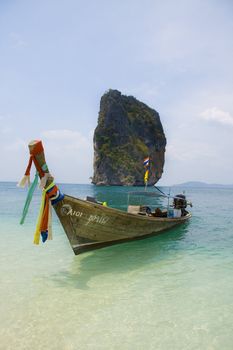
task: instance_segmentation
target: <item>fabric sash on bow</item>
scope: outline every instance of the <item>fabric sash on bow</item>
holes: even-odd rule
[[[39,244],[40,240],[40,236],[42,237],[42,241],[44,242],[48,239],[52,239],[51,227],[50,223],[51,219],[51,201],[57,194],[59,190],[58,190],[57,186],[53,183],[51,183],[47,188],[43,189],[42,196],[41,204],[38,218],[37,223],[36,230],[34,236],[34,244]]]
[[[36,168],[41,179],[44,177],[45,173],[41,167],[40,166],[35,156],[43,152],[44,148],[43,150],[42,142],[38,142],[33,149],[33,151],[30,151],[30,156],[29,160],[25,173],[23,177],[19,182],[17,186],[19,187],[23,187],[23,188],[28,184],[29,187],[30,185],[30,174],[32,163],[34,162]]]
[[[18,184],[18,186],[23,187],[28,184],[30,186],[24,207],[20,223],[23,224],[26,217],[31,200],[36,187],[38,182],[38,176],[41,180],[40,183],[40,187],[42,190],[42,197],[39,214],[37,222],[36,230],[34,236],[34,243],[39,245],[41,235],[43,243],[48,239],[52,239],[52,206],[63,199],[64,195],[60,191],[54,182],[50,183],[53,179],[48,170],[47,164],[44,159],[44,151],[43,146],[41,141],[36,141],[34,146],[30,151],[30,156],[28,164],[24,176]],[[32,163],[34,163],[36,170],[35,178],[32,185],[30,185],[30,178],[30,174]],[[40,162],[45,164],[39,164],[38,160],[38,158]]]

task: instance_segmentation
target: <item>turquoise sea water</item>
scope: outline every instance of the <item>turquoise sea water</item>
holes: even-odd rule
[[[189,189],[187,193],[194,205],[192,210],[193,216],[190,223],[159,236],[148,239],[115,246],[77,256],[73,254],[64,232],[54,214],[53,227],[54,240],[38,246],[32,244],[34,230],[40,199],[40,191],[37,191],[24,226],[18,224],[26,195],[26,191],[15,187],[15,183],[0,183],[0,273],[1,278],[0,291],[0,349],[66,350],[87,349],[156,349],[173,350],[192,349],[210,349],[233,350],[233,189]],[[100,200],[107,200],[108,205],[125,209],[128,188],[110,187],[96,187],[89,185],[61,185],[60,188],[66,193],[83,198],[87,195],[95,196]]]

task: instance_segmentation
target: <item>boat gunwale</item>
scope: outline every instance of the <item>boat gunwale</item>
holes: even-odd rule
[[[89,201],[65,194],[65,198],[63,200],[67,197],[75,200],[76,201],[80,201],[82,205],[83,203],[88,209],[91,208],[96,208],[101,209],[107,212],[116,212],[116,214],[122,216],[126,217],[130,217],[135,220],[136,219],[149,221],[153,222],[157,221],[158,222],[180,222],[185,221],[191,218],[193,216],[192,215],[189,211],[187,215],[175,218],[175,217],[170,218],[166,217],[151,217],[147,215],[134,214],[115,208],[103,206],[102,204],[90,202]]]

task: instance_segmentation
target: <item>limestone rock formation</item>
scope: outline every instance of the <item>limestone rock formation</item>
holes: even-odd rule
[[[163,171],[166,140],[160,118],[157,112],[132,96],[125,96],[116,90],[110,90],[102,96],[100,103],[100,108],[97,126],[94,133],[94,174],[91,182],[97,185],[132,185],[139,186],[144,185],[144,174],[143,161],[145,157],[149,156],[151,161],[149,185],[155,184],[161,177]]]

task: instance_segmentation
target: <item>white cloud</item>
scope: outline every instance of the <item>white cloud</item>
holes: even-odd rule
[[[46,130],[41,133],[41,138],[44,145],[46,159],[48,159],[48,165],[52,172],[57,178],[58,182],[63,182],[65,178],[67,182],[78,183],[88,183],[88,178],[92,175],[93,153],[93,131],[90,131],[86,136],[75,130],[61,129],[57,129],[53,130]]]
[[[228,112],[221,110],[216,107],[212,107],[212,108],[207,109],[201,113],[200,114],[201,118],[207,121],[212,122],[220,123],[220,124],[228,126],[233,126],[233,116]]]

